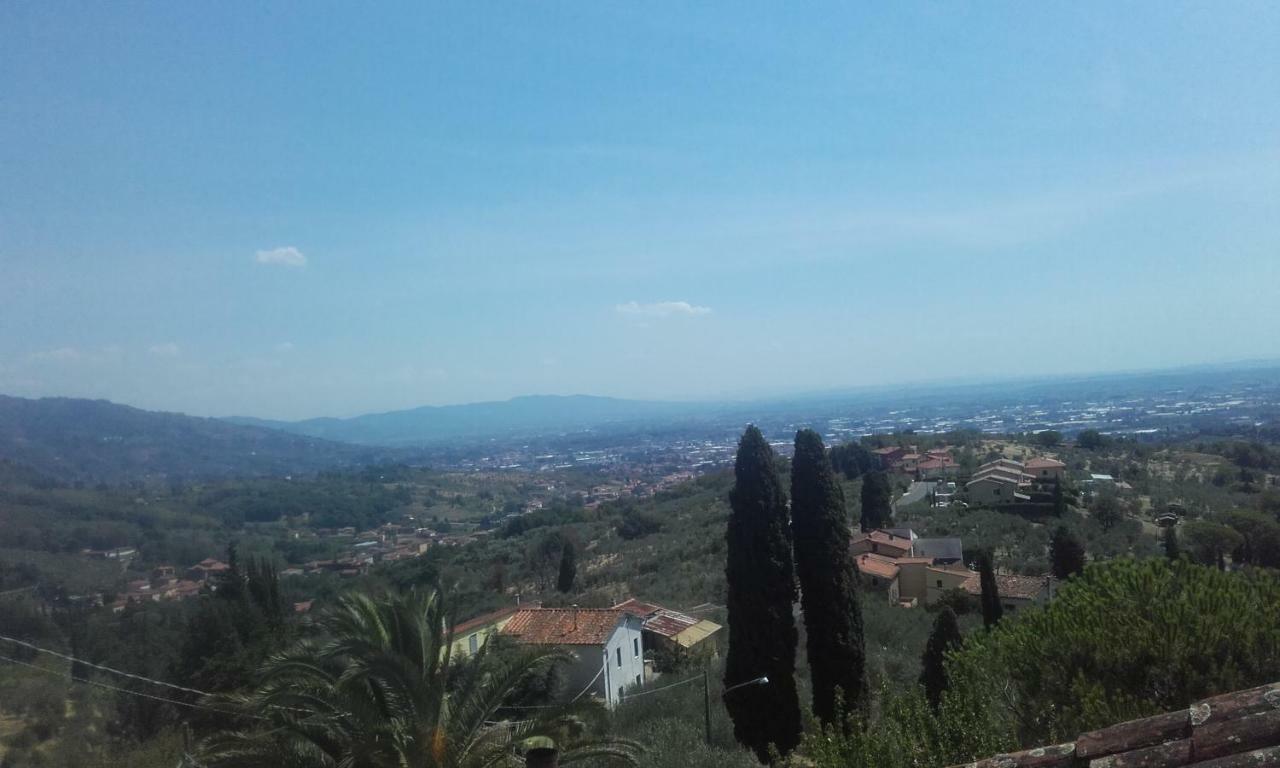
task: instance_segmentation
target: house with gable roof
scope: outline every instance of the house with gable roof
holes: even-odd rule
[[[584,609],[572,608],[524,608],[515,612],[497,634],[522,645],[549,647],[566,651],[572,659],[565,670],[565,696],[572,700],[584,695],[595,696],[612,709],[623,700],[626,690],[643,683],[645,673],[642,640],[642,619],[620,609]]]

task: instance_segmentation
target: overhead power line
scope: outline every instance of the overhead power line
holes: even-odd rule
[[[94,669],[142,682],[165,687],[182,692],[195,694],[204,697],[213,695],[200,690],[146,677],[90,662],[59,652],[37,646],[28,642],[5,636],[0,634],[0,640],[4,640],[37,652],[53,656],[69,662],[82,664]]]
[[[704,678],[701,674],[693,677],[663,686],[662,687],[625,696],[623,700],[624,703],[633,699],[653,694],[660,692],[696,681],[700,681]]]
[[[150,694],[91,680],[77,678],[70,674],[0,655],[0,660],[80,683],[116,692],[189,708],[213,712],[219,714],[237,717],[246,717],[259,720],[268,720],[261,716],[221,709],[208,706]]]
[[[37,646],[28,642],[5,636],[0,634],[0,641],[7,641],[28,649],[74,663],[78,663],[97,670],[141,682],[164,687],[181,692],[194,694],[204,698],[211,698],[217,695],[205,691],[119,670],[103,665],[97,664],[66,654]],[[137,692],[87,680],[81,681],[71,676],[76,682],[84,682],[128,693],[141,695],[161,701],[167,701],[185,706],[197,706],[188,703]],[[266,705],[272,709],[295,712],[309,712],[304,709],[279,705]],[[0,656],[2,659],[56,674],[62,674],[55,671]],[[234,714],[228,711],[213,709],[228,714]]]

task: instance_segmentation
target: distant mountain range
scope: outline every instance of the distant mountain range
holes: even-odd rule
[[[59,480],[119,482],[138,479],[299,474],[390,461],[418,462],[438,448],[495,440],[521,440],[592,431],[643,431],[709,427],[737,429],[745,422],[767,419],[792,426],[836,415],[871,415],[894,408],[945,405],[956,412],[956,423],[963,423],[967,414],[995,404],[1105,401],[1163,391],[1231,391],[1274,392],[1280,385],[1280,368],[1273,362],[1228,366],[1201,366],[1174,370],[975,383],[946,383],[823,393],[741,402],[659,402],[582,395],[518,397],[507,401],[424,407],[354,417],[277,421],[248,418],[215,419],[146,411],[105,401],[63,398],[25,399],[0,395],[0,459]]]
[[[386,458],[386,452],[273,430],[172,413],[150,412],[101,400],[61,398],[26,399],[0,395],[0,458],[58,480],[112,483],[140,479],[189,479],[228,476],[282,475],[361,465]]]
[[[543,434],[600,427],[689,419],[722,410],[722,406],[711,404],[629,400],[585,395],[566,396],[525,396],[503,401],[447,406],[431,406],[346,418],[318,418],[299,421],[276,421],[234,416],[225,420],[234,424],[267,428],[311,437],[365,445],[394,446],[422,445],[447,440]]]

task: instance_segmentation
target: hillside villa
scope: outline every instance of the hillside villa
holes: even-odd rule
[[[497,633],[520,644],[565,650],[573,658],[565,667],[566,696],[573,698],[586,694],[597,697],[610,708],[616,707],[622,700],[627,689],[643,684],[645,671],[642,647],[642,619],[621,609],[582,609],[574,608],[523,608],[515,612]]]
[[[937,600],[947,590],[958,588],[973,573],[963,564],[963,545],[959,538],[920,538],[909,528],[875,530],[857,534],[851,539],[851,551],[865,584],[872,589],[884,592],[889,603],[906,606],[927,605]]]
[[[888,447],[876,449],[871,452],[877,457],[881,470],[911,475],[917,479],[934,480],[954,477],[958,472],[958,465],[948,448],[935,448],[920,454],[916,446],[904,447]]]
[[[1066,464],[1055,459],[1039,457],[1031,459],[1025,464],[1011,459],[1001,458],[980,466],[965,486],[969,502],[971,506],[995,507],[1033,503],[1032,494],[1050,491],[1055,483],[1063,480]]]

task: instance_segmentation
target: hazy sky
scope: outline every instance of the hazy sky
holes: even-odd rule
[[[913,380],[1129,369],[1280,355],[1280,3],[739,3],[456,3],[452,4],[64,3],[0,2],[0,394],[90,396],[197,414],[301,418],[554,392],[654,398],[734,397]]]

